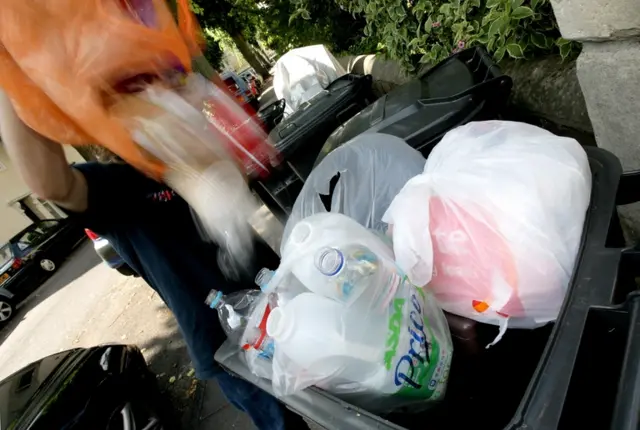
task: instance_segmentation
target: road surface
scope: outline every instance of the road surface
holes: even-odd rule
[[[213,383],[199,383],[193,377],[189,358],[173,317],[154,291],[138,278],[127,278],[105,266],[94,252],[90,243],[84,243],[45,284],[18,309],[14,319],[0,330],[0,379],[38,359],[70,348],[87,347],[109,342],[137,344],[142,350],[162,389],[168,393],[182,418],[184,430],[227,429],[252,429],[249,419],[229,405]]]

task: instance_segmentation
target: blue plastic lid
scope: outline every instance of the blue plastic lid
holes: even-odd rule
[[[333,248],[322,248],[317,252],[315,262],[316,266],[321,273],[327,276],[334,276],[342,270],[345,261],[344,254],[339,249]]]

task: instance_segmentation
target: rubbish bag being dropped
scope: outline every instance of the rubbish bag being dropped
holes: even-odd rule
[[[195,209],[207,232],[227,253],[220,258],[231,256],[237,267],[242,267],[251,254],[251,234],[247,221],[256,206],[239,168],[250,157],[236,156],[247,142],[236,139],[219,125],[226,120],[238,120],[230,109],[223,109],[217,121],[207,121],[204,113],[211,104],[235,104],[229,97],[210,89],[214,84],[190,77],[183,79],[191,67],[191,55],[199,55],[197,27],[186,0],[177,0],[179,27],[163,0],[35,0],[30,2],[8,0],[0,2],[0,85],[8,94],[22,120],[40,133],[60,143],[78,144],[97,143],[116,153],[135,167],[174,188]],[[266,138],[262,132],[251,133],[245,128],[242,135],[260,135]],[[131,93],[146,88],[141,95]]]
[[[301,105],[328,87],[331,82],[346,74],[345,69],[323,45],[314,45],[291,50],[284,55],[276,62],[273,83],[273,89],[278,99],[285,99],[285,114],[292,114]]]
[[[279,396],[292,394],[313,384],[368,410],[380,412],[411,405],[417,410],[443,397],[447,381],[452,351],[451,339],[444,315],[429,292],[415,287],[396,268],[390,248],[376,235],[345,215],[326,213],[307,217],[295,226],[284,249],[282,263],[266,289],[277,293],[300,281],[309,291],[294,296],[282,306],[272,310],[267,321],[267,333],[274,343],[273,372],[273,390]]]
[[[257,211],[258,205],[247,185],[245,177],[237,159],[232,156],[231,148],[225,147],[225,143],[231,145],[228,132],[210,120],[202,113],[211,92],[217,91],[217,100],[224,100],[225,94],[216,89],[206,90],[214,85],[198,75],[189,75],[181,92],[158,85],[150,85],[142,92],[123,98],[111,108],[111,114],[121,122],[139,145],[167,165],[163,180],[187,201],[194,210],[208,238],[213,239],[226,254],[220,255],[221,262],[220,267],[230,279],[239,277],[230,269],[247,267],[252,254],[253,235],[251,226],[248,221]],[[236,142],[237,148],[242,146]]]
[[[415,284],[432,290],[441,307],[448,312],[501,327],[499,339],[507,327],[533,328],[557,319],[573,270],[591,190],[591,175],[586,153],[575,140],[554,135],[547,131],[527,124],[501,121],[473,122],[447,133],[429,156],[423,173],[408,182],[392,203],[383,220],[391,224],[396,262]]]
[[[98,143],[119,155],[129,163],[157,179],[162,177],[165,165],[134,144],[127,130],[108,112],[111,99],[117,92],[116,87],[121,83],[137,76],[160,75],[173,69],[191,71],[191,55],[198,51],[196,31],[197,25],[186,0],[177,0],[179,27],[163,0],[30,0],[3,0],[0,4],[0,86],[10,97],[20,118],[29,126],[41,134],[57,142],[76,145]]]
[[[386,232],[386,223],[382,223],[382,217],[393,199],[409,179],[421,173],[424,169],[425,159],[418,151],[412,148],[398,137],[377,133],[358,136],[329,154],[310,174],[297,198],[284,230],[282,244],[286,243],[292,229],[300,220],[314,214],[327,212],[325,201],[329,203],[330,212],[345,214],[365,227],[382,232]]]

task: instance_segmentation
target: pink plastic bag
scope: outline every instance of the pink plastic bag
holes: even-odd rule
[[[534,328],[556,319],[569,284],[579,246],[591,189],[591,174],[585,152],[575,140],[556,136],[544,130],[527,124],[499,121],[489,121],[469,124],[449,132],[430,154],[423,173],[409,180],[393,201],[382,219],[392,228],[396,262],[415,284],[432,290],[439,304],[445,311],[481,322],[500,326],[502,335],[507,327]]]

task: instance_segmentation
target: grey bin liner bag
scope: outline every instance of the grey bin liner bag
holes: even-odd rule
[[[381,219],[396,195],[409,179],[423,172],[426,160],[419,152],[411,147],[403,140],[394,136],[376,133],[359,135],[332,152],[312,171],[295,203],[284,230],[282,244],[286,243],[293,226],[299,221],[314,214],[330,211],[344,214],[352,218],[364,226],[382,232],[386,231],[386,225]],[[335,184],[330,203],[326,201],[331,191],[332,179]]]

